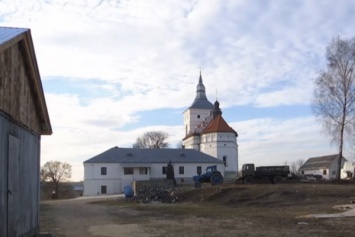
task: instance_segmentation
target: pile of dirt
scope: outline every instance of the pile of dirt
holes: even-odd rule
[[[330,184],[326,185],[320,184],[300,184],[291,183],[287,184],[274,185],[270,184],[244,185],[236,184],[225,184],[218,187],[212,186],[206,186],[200,189],[192,189],[179,193],[179,200],[186,202],[211,202],[228,206],[253,205],[280,205],[309,204],[313,204],[321,202],[338,203],[345,203],[349,202],[349,198],[354,196],[355,189],[355,185]]]

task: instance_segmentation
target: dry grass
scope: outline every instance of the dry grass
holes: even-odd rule
[[[234,184],[226,184],[219,188],[211,187],[206,185],[201,189],[184,188],[180,195],[180,202],[172,204],[153,203],[149,204],[141,204],[122,199],[118,200],[100,201],[92,203],[97,205],[86,205],[88,209],[95,209],[95,211],[106,210],[110,217],[111,224],[104,229],[112,229],[112,233],[119,233],[116,231],[139,229],[139,236],[186,236],[190,237],[201,236],[216,236],[220,237],[227,236],[283,236],[317,236],[328,237],[352,236],[354,218],[322,219],[307,218],[307,215],[318,213],[331,213],[338,212],[331,208],[336,205],[349,203],[349,198],[355,196],[355,185],[349,184],[301,184],[294,183],[281,185],[261,184],[247,186]],[[88,217],[84,215],[80,221],[86,222]],[[94,225],[90,233],[98,233]],[[50,208],[43,206],[46,212],[51,212]],[[65,218],[58,215],[58,219]]]
[[[120,200],[115,205],[139,211],[146,220],[145,225],[150,227],[159,226],[161,236],[168,236],[171,231],[177,236],[196,236],[202,232],[205,234],[200,236],[223,236],[234,235],[238,233],[243,236],[348,236],[353,226],[353,218],[319,220],[307,218],[308,214],[323,213],[333,213],[338,211],[332,209],[333,205],[348,204],[350,197],[355,196],[355,185],[321,184],[290,184],[274,185],[264,184],[247,186],[231,184],[223,186],[219,189],[208,187],[198,190],[192,189],[184,191],[180,196],[182,202],[174,204],[138,204]]]

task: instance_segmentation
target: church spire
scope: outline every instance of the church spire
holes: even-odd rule
[[[196,96],[194,101],[190,108],[203,109],[210,109],[212,110],[214,108],[212,103],[208,101],[206,94],[206,90],[204,85],[203,82],[201,70],[200,69],[200,73],[197,87],[196,88]]]
[[[200,70],[200,75],[198,84],[196,90],[196,99],[194,100],[199,99],[207,99],[206,94],[205,86],[204,85],[202,79],[201,71]]]

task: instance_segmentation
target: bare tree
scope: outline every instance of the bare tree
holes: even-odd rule
[[[345,135],[353,136],[355,121],[355,76],[354,72],[355,66],[355,38],[348,40],[344,40],[337,37],[332,40],[326,50],[327,64],[326,70],[320,72],[319,76],[316,78],[315,83],[314,95],[312,103],[312,109],[316,117],[322,122],[324,130],[328,133],[334,142],[339,146],[338,151],[339,157],[338,157],[336,178],[340,180],[341,165],[343,154]]]
[[[45,182],[48,178],[48,175],[43,168],[41,168],[40,173],[40,181],[41,183]]]
[[[142,136],[137,138],[136,143],[133,144],[133,148],[139,148],[137,149],[148,148],[152,148],[150,149],[157,148],[167,148],[169,145],[166,141],[169,135],[166,133],[162,131],[149,131],[151,132],[147,132]]]
[[[300,167],[304,164],[304,160],[303,159],[299,159],[299,160],[292,162],[290,167],[292,175],[293,173],[294,175],[299,177],[301,175],[300,172]]]
[[[62,182],[71,178],[71,165],[67,163],[63,163],[59,161],[47,161],[42,167],[40,172],[42,181],[49,181],[53,182],[56,196],[56,198],[58,198],[59,192],[59,186],[60,182]]]

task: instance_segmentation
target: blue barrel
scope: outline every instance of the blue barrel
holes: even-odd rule
[[[132,187],[130,185],[126,185],[124,188],[124,193],[126,198],[132,198],[134,196],[134,192]]]

